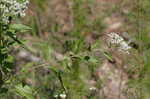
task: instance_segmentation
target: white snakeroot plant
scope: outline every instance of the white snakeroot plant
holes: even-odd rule
[[[30,28],[26,26],[21,24],[17,24],[15,21],[15,19],[19,19],[21,17],[25,16],[25,11],[29,2],[28,0],[0,0],[0,76],[0,90],[6,87],[6,89],[10,89],[4,85],[6,84],[6,81],[8,81],[8,78],[12,76],[8,75],[10,76],[7,75],[10,74],[13,67],[13,62],[14,64],[13,58],[14,57],[10,54],[12,50],[11,49],[16,45],[13,45],[17,43],[21,44],[23,43],[19,40],[18,40],[17,36],[16,36],[18,32],[24,31],[29,29]],[[0,93],[1,95],[1,91]],[[7,77],[7,80],[6,79]]]
[[[131,48],[125,40],[120,36],[116,33],[113,32],[108,34],[109,38],[109,42],[110,44],[114,44],[118,46],[119,50],[120,51],[124,52],[128,54],[129,54],[129,51],[127,50],[131,49]]]
[[[29,5],[29,1],[27,0],[0,0],[0,14],[1,20],[4,24],[8,24],[11,20],[12,18],[21,17],[25,16],[25,11],[27,8],[28,3]]]

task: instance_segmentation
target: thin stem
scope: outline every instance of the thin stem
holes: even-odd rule
[[[60,73],[58,73],[58,78],[64,91],[65,91],[66,94],[67,92],[67,90],[63,82],[62,77]]]

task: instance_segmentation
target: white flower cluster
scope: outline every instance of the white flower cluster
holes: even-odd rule
[[[61,94],[53,96],[56,98],[60,97],[62,99],[66,99],[66,94]]]
[[[10,20],[9,18],[12,17],[21,17],[25,16],[25,11],[27,8],[27,4],[28,6],[29,2],[28,0],[22,0],[22,2],[18,2],[17,0],[0,0],[0,17],[2,22],[6,24],[8,24]]]
[[[110,38],[109,37],[109,41],[111,44],[115,44],[119,46],[119,50],[125,52],[129,54],[128,50],[131,49],[131,48],[123,38],[116,33],[112,32],[113,33],[109,33],[108,35]]]
[[[91,91],[96,91],[97,88],[93,86],[88,89]]]

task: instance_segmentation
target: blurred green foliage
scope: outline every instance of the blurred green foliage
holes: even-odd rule
[[[21,66],[11,79],[7,81],[6,87],[10,88],[10,90],[5,89],[1,90],[4,91],[0,98],[3,99],[33,99],[37,98],[42,99],[61,99],[59,96],[60,94],[66,94],[68,99],[82,99],[85,97],[88,99],[104,99],[99,96],[97,91],[93,92],[88,89],[92,86],[87,82],[90,80],[96,80],[96,87],[101,90],[102,81],[97,79],[94,74],[97,68],[101,66],[103,60],[106,59],[113,63],[113,59],[111,53],[106,50],[102,48],[100,36],[106,28],[105,24],[103,22],[104,18],[110,16],[115,13],[119,13],[121,17],[125,18],[127,21],[124,25],[124,30],[127,31],[132,38],[135,39],[139,46],[139,49],[131,49],[130,59],[125,59],[125,64],[130,66],[125,70],[128,74],[129,80],[128,84],[129,88],[127,92],[129,99],[149,99],[150,95],[150,60],[150,52],[149,45],[150,47],[149,32],[149,21],[150,1],[148,0],[138,1],[140,0],[132,0],[134,1],[127,0],[117,5],[108,4],[111,9],[108,9],[100,14],[101,16],[97,17],[93,20],[90,20],[90,16],[92,15],[92,9],[94,0],[72,0],[72,4],[73,22],[74,24],[73,29],[64,35],[57,33],[60,27],[54,20],[53,18],[47,19],[44,16],[46,11],[49,7],[48,0],[31,0],[31,7],[35,16],[27,16],[25,21],[32,28],[31,33],[26,34],[34,40],[33,41],[27,38],[27,44],[32,44],[28,46],[31,49],[36,49],[34,54],[40,57],[41,60],[38,62],[29,62],[21,63],[20,61]],[[91,34],[96,31],[96,37],[92,43],[87,43],[86,36],[93,35]],[[22,28],[31,29],[27,27],[17,24],[18,26],[14,25],[10,27],[14,28],[18,31],[22,30]],[[45,19],[50,26],[45,26],[38,23],[39,17],[41,20]],[[127,4],[129,7],[129,13],[123,14],[122,10]],[[101,56],[96,56],[94,51],[98,49]],[[8,57],[6,61],[10,62],[14,61],[12,57]],[[39,33],[48,33],[45,38]],[[40,14],[42,16],[36,16]],[[128,3],[131,4],[133,5],[128,5]],[[38,29],[41,28],[41,30]]]

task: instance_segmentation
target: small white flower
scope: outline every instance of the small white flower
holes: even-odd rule
[[[60,94],[60,97],[63,99],[67,98],[66,97],[66,94]]]
[[[57,94],[53,96],[56,98],[66,99],[66,94],[62,93],[63,94]]]
[[[54,95],[55,98],[58,98],[58,95]]]
[[[94,91],[96,90],[96,87],[90,87],[89,90]]]
[[[118,44],[122,41],[125,40],[117,34],[113,32],[107,35],[111,38],[109,39],[110,43],[114,44]]]
[[[120,43],[119,51],[120,49],[120,51],[124,51],[129,54],[128,50],[132,48],[124,41]]]

